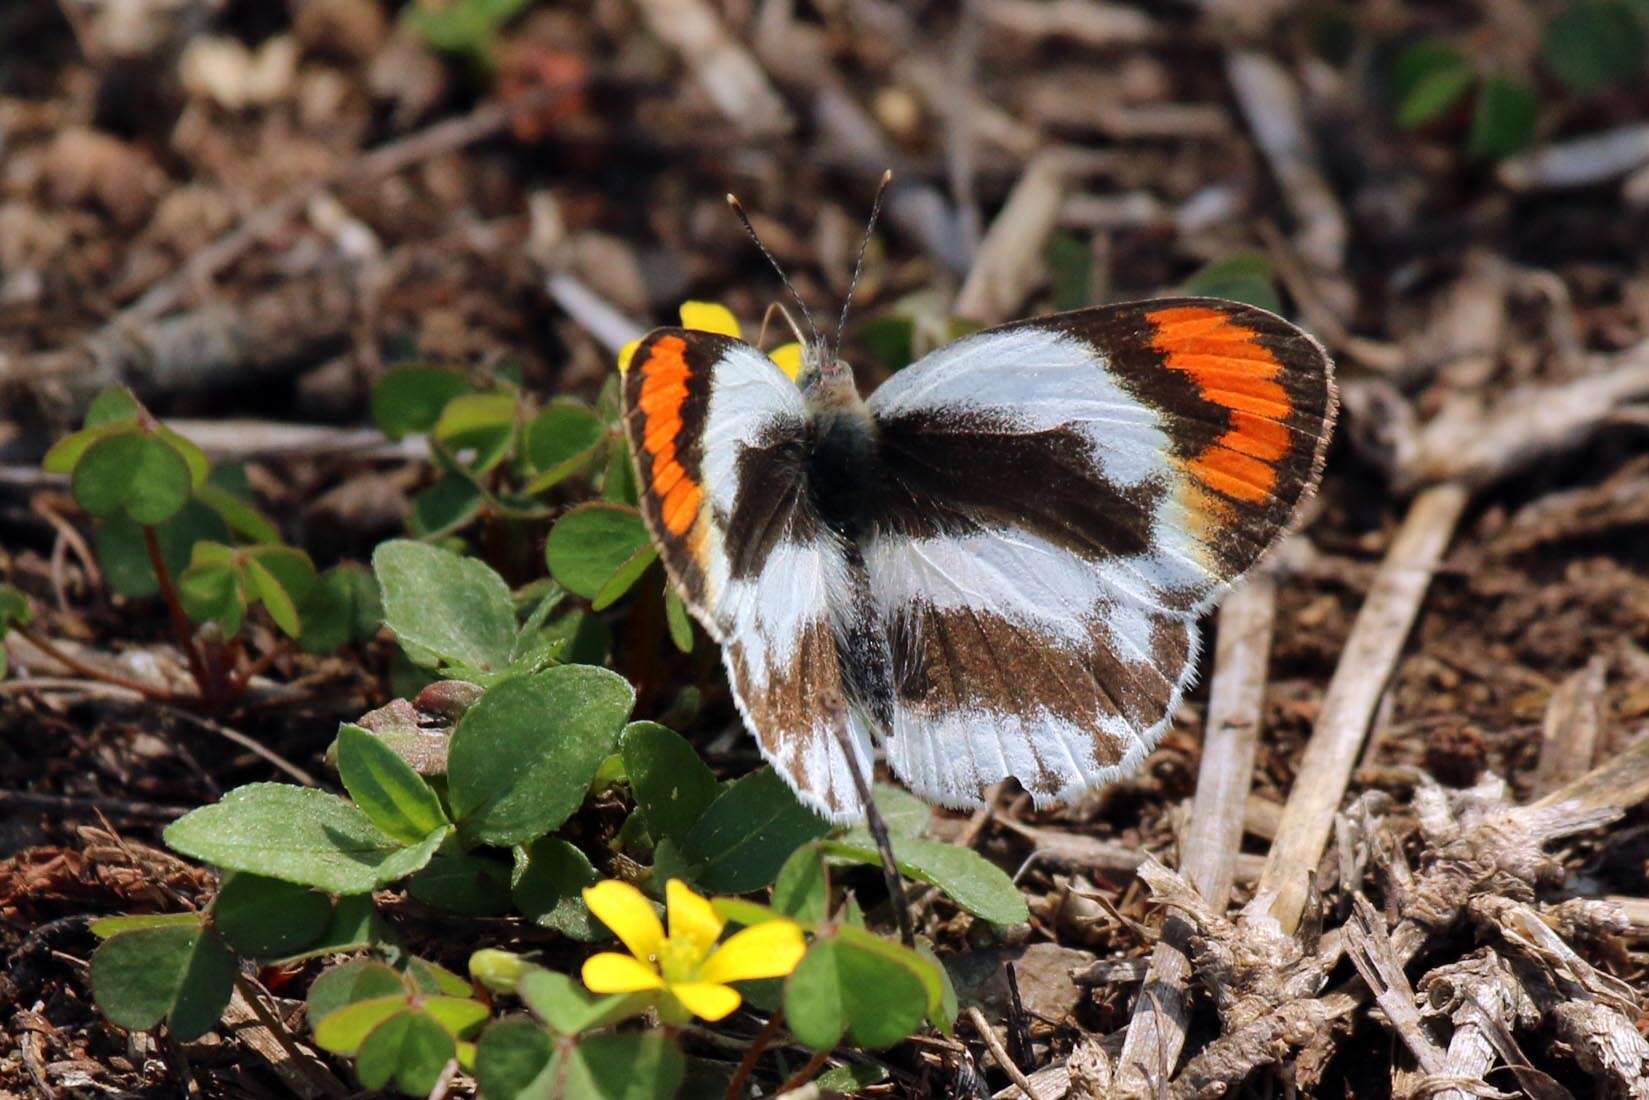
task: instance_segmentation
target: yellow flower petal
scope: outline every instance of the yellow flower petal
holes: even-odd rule
[[[706,899],[698,895],[679,879],[670,879],[666,885],[666,895],[670,940],[675,941],[686,941],[696,949],[700,958],[709,953],[723,930],[724,922]]]
[[[769,356],[793,382],[797,377],[802,366],[803,349],[799,343],[791,342],[780,346],[774,349]]]
[[[656,967],[664,939],[664,930],[650,903],[640,891],[630,884],[617,880],[606,880],[583,889],[583,897],[592,913],[612,930],[637,959]]]
[[[736,990],[724,985],[702,981],[686,983],[672,983],[668,990],[693,1014],[708,1021],[718,1021],[729,1015],[738,1008],[741,1002],[741,996]]]
[[[613,952],[604,952],[591,957],[583,963],[582,978],[587,988],[598,994],[625,993],[661,987],[664,983],[658,972],[634,957]]]
[[[715,333],[736,338],[741,336],[739,324],[731,311],[719,303],[695,301],[689,301],[682,304],[679,311],[683,328]]]
[[[627,371],[634,356],[641,342],[640,337],[626,343],[619,351],[617,361],[618,369],[621,374]]]
[[[701,981],[714,983],[786,976],[796,967],[805,952],[805,945],[800,927],[790,920],[772,920],[743,929],[723,943],[700,967],[698,976]]]

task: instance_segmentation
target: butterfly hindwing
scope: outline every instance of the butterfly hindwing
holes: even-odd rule
[[[763,752],[810,806],[840,816],[858,804],[836,731],[846,730],[868,775],[871,745],[863,720],[852,707],[837,644],[846,609],[853,607],[854,568],[840,541],[821,522],[806,489],[804,458],[809,429],[805,407],[796,386],[764,355],[739,340],[703,331],[668,328],[649,333],[633,354],[624,378],[624,425],[637,468],[641,511],[672,581],[700,623],[720,643],[734,698]]]
[[[1085,310],[989,329],[941,349],[897,375],[872,396],[880,471],[864,553],[874,605],[890,636],[893,696],[886,751],[894,768],[918,793],[950,805],[975,805],[985,787],[1012,775],[1041,802],[1059,800],[1126,770],[1156,743],[1195,667],[1198,615],[1277,539],[1315,485],[1334,409],[1329,360],[1313,339],[1263,309],[1207,299],[1172,299]]]

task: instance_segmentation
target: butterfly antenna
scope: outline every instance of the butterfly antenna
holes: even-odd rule
[[[805,303],[776,259],[762,241],[753,226],[742,204],[737,197],[730,193],[726,197],[726,201],[736,214],[751,240],[777,273],[784,287],[801,311],[811,335],[811,345],[822,350],[824,345],[813,319]]]
[[[889,169],[884,171],[875,194],[871,211],[858,251],[849,287],[844,300],[836,331],[835,353],[838,357],[845,331],[845,326],[855,289],[861,273],[867,249],[881,210],[885,194],[892,178],[892,171]]]

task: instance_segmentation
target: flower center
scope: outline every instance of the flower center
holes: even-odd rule
[[[705,953],[698,944],[689,939],[677,937],[666,939],[659,953],[658,962],[661,973],[666,982],[682,982],[695,980],[698,967],[702,963]]]

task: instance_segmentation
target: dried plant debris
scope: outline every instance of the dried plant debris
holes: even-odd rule
[[[0,5],[0,1096],[347,1096],[370,1086],[424,1096],[607,1095],[617,1065],[659,1094],[932,1097],[1649,1097],[1649,271],[1649,12],[1629,0],[1512,5],[976,0],[968,3],[459,0],[62,0]],[[1010,782],[973,815],[929,810],[879,782],[892,869],[871,834],[827,829],[765,778],[710,643],[670,595],[639,515],[619,421],[614,357],[655,325],[714,314],[754,338],[780,285],[725,208],[734,191],[815,317],[836,317],[877,180],[894,171],[841,343],[866,388],[974,327],[1061,309],[1175,293],[1240,298],[1301,323],[1336,357],[1343,412],[1321,493],[1300,528],[1208,623],[1199,681],[1138,773],[1068,805],[1040,809]],[[578,977],[606,931],[580,890],[603,878],[661,886],[694,882],[733,932],[769,904],[813,938],[800,980],[742,988],[738,1011],[659,1024],[679,1004],[589,995]],[[398,1003],[374,1047],[340,1023],[353,981]],[[110,1009],[108,971],[126,956],[173,977]],[[304,928],[236,923],[265,909],[307,915]],[[511,739],[536,753],[537,771],[488,749]],[[352,859],[322,859],[341,835],[361,843]]]

